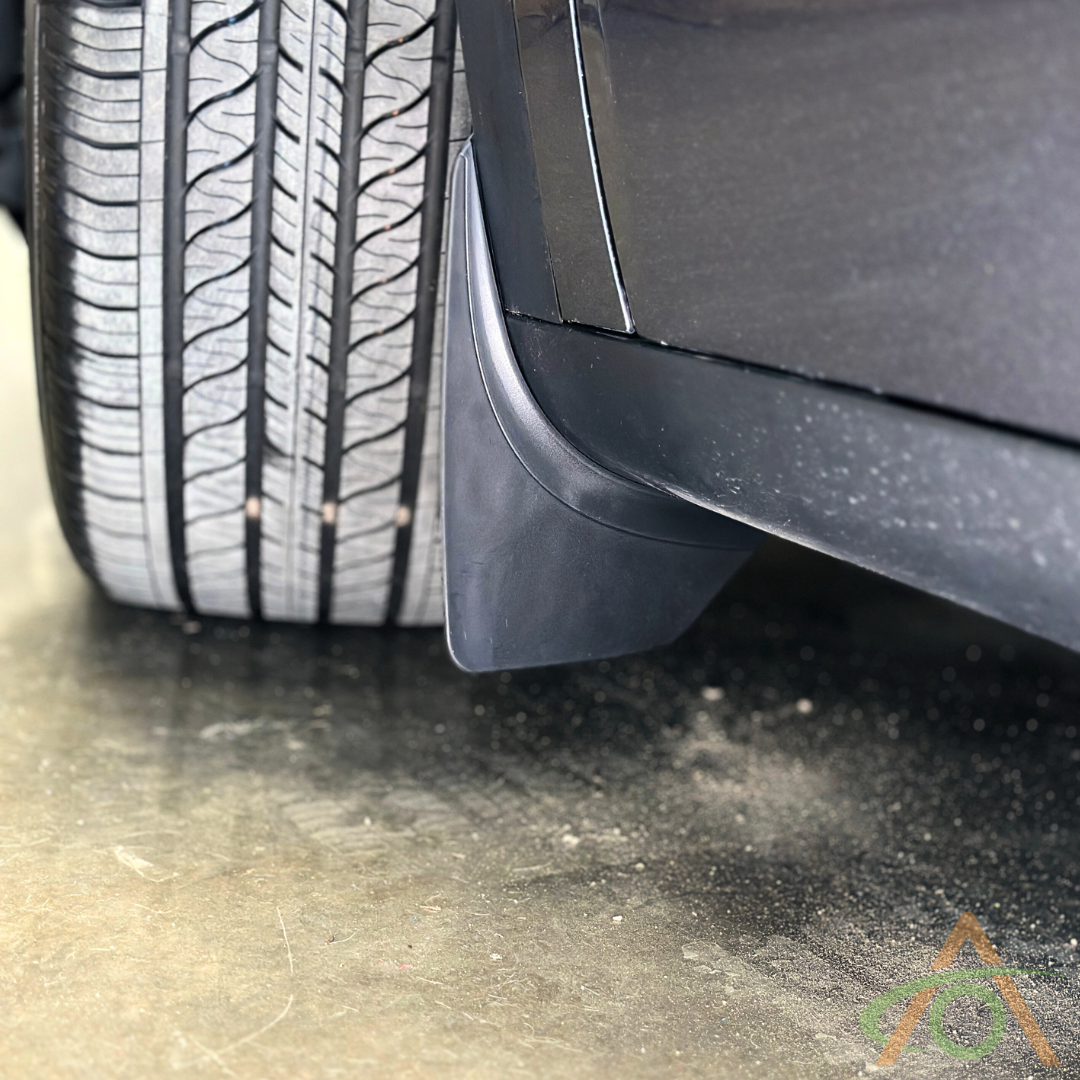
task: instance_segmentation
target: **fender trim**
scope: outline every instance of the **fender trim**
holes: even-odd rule
[[[529,390],[511,349],[489,254],[471,147],[465,148],[454,170],[448,266],[443,475],[448,645],[456,664],[471,672],[526,667],[623,654],[667,643],[686,628],[764,536],[758,531],[702,507],[610,473],[577,451],[543,414]]]

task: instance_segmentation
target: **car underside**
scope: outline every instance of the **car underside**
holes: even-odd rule
[[[211,5],[208,0],[148,0],[140,5],[42,0],[27,8],[27,193],[43,418],[57,504],[73,551],[112,597],[125,602],[248,618],[422,626],[443,619],[456,662],[474,672],[616,655],[669,641],[685,629],[766,534],[781,536],[987,613],[1073,648],[1080,647],[1079,250],[1080,150],[1073,118],[1080,80],[1080,11],[1064,0],[682,0],[443,0],[402,13],[385,2]]]

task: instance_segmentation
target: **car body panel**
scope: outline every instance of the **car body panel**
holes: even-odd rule
[[[576,5],[567,0],[515,0],[518,45],[547,238],[562,318],[568,321],[623,331],[633,330],[613,252],[613,245],[600,178],[581,55]]]
[[[647,339],[821,377],[1069,438],[1080,437],[1080,15],[1080,6],[1063,0],[608,0],[601,4],[602,46],[585,49],[601,165],[618,253],[637,329]]]
[[[473,144],[484,193],[487,226],[493,249],[501,298],[506,309],[558,322],[560,315],[545,231],[523,83],[519,63],[516,24],[512,0],[466,0],[458,5],[462,50],[466,65],[473,126]]]
[[[759,528],[989,614],[1078,650],[1080,642],[1080,451],[1073,447],[814,380],[739,363],[686,353],[625,337],[509,316],[507,327],[517,360],[541,409],[572,445],[607,469],[713,509]]]

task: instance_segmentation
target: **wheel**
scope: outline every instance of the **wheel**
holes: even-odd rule
[[[81,564],[118,602],[210,614],[307,622],[429,624],[442,621],[438,470],[442,272],[447,160],[469,129],[452,0],[120,0],[41,0],[29,9],[27,41],[30,237],[42,419],[55,498],[68,541]]]

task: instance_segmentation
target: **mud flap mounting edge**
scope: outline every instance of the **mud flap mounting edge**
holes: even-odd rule
[[[612,474],[577,452],[541,412],[521,374],[507,336],[489,252],[471,147],[467,146],[455,164],[449,226],[442,468],[447,641],[455,663],[470,672],[529,667],[626,654],[667,643],[684,631],[757,545],[764,534],[711,511]]]

